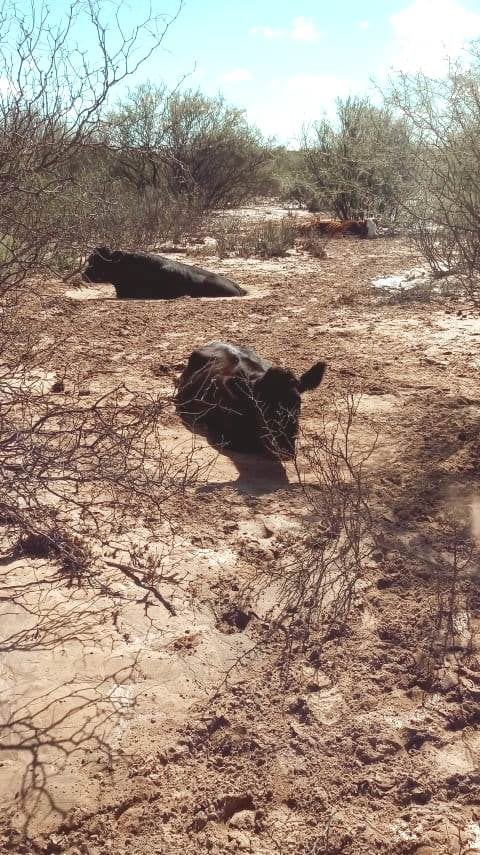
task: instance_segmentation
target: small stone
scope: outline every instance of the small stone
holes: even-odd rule
[[[254,827],[255,816],[253,812],[248,810],[244,810],[237,813],[233,815],[229,823],[229,827],[232,828],[247,830],[252,830]]]
[[[411,793],[411,798],[413,802],[420,805],[424,805],[428,803],[431,799],[432,795],[430,791],[419,788],[414,788]]]
[[[250,836],[241,831],[237,830],[229,830],[228,835],[228,839],[235,844],[236,849],[243,851],[249,850],[251,849],[250,840]]]

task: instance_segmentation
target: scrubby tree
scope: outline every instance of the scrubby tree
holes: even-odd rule
[[[76,0],[56,16],[35,0],[25,3],[0,2],[0,289],[0,520],[3,563],[22,553],[51,558],[76,577],[92,565],[94,541],[99,555],[114,531],[114,514],[139,513],[138,498],[151,509],[168,479],[157,435],[161,403],[154,398],[129,395],[127,404],[121,389],[108,391],[92,404],[77,396],[75,366],[62,365],[61,342],[44,334],[51,294],[46,297],[43,273],[55,266],[60,252],[80,255],[87,247],[103,205],[103,186],[92,179],[92,162],[98,154],[100,110],[112,88],[136,70],[162,40],[166,24],[149,16],[128,32],[121,22],[121,5],[116,4],[117,28],[111,22],[111,10],[95,0]],[[35,609],[10,591],[9,568],[0,581],[0,599],[8,599],[21,615],[28,612],[35,628]],[[6,628],[3,643],[13,650],[21,635]],[[0,750],[9,744],[8,726],[0,736]],[[90,35],[89,53],[79,48],[81,34],[84,40]],[[67,400],[62,395],[64,384],[63,372],[71,384]],[[99,524],[109,499],[114,510]],[[50,369],[55,363],[57,375],[54,383]],[[111,23],[108,31],[103,16],[108,13]],[[59,324],[59,339],[66,332]]]
[[[472,45],[468,63],[451,63],[444,79],[431,79],[423,74],[412,75],[402,74],[393,82],[390,92],[390,103],[404,118],[415,141],[414,191],[405,207],[413,237],[437,277],[453,272],[459,275],[466,290],[476,303],[480,302],[480,42]]]
[[[196,201],[205,209],[239,203],[261,193],[267,179],[267,167],[271,159],[270,152],[259,131],[248,123],[242,110],[227,105],[221,96],[210,98],[198,91],[188,91],[168,93],[165,88],[148,83],[138,87],[107,116],[107,137],[115,151],[112,170],[141,192],[151,188],[164,192],[168,198],[185,197]]]
[[[365,98],[350,98],[337,101],[337,119],[332,122],[326,119],[315,123],[304,132],[302,147],[306,173],[316,189],[321,205],[343,219],[372,213],[394,221],[399,209],[399,204],[407,194],[411,172],[411,145],[407,124],[402,118],[397,118],[386,106],[376,107]]]
[[[111,150],[112,174],[121,178],[141,193],[148,188],[158,189],[164,182],[164,170],[166,154],[164,143],[166,118],[169,99],[169,94],[166,87],[143,83],[129,93],[128,98],[119,102],[114,110],[109,112],[104,123],[103,136],[105,143]]]
[[[66,209],[70,207],[75,214],[75,233],[89,239],[82,229],[92,221],[90,216],[103,203],[93,183],[78,182],[80,167],[97,148],[100,111],[113,88],[137,70],[161,42],[169,23],[162,16],[154,18],[149,14],[128,30],[122,19],[122,5],[117,5],[113,24],[110,11],[98,0],[75,0],[58,16],[41,2],[29,4],[4,0],[0,7],[0,284],[3,288],[16,282],[47,259],[54,259],[57,246],[68,241]],[[89,44],[88,52],[81,47],[87,40]]]

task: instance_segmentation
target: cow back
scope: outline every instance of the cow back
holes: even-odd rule
[[[179,382],[175,400],[177,412],[185,425],[193,431],[207,436],[212,444],[237,450],[256,452],[262,450],[257,428],[257,405],[253,390],[254,385],[272,365],[249,349],[221,342],[214,342],[193,352]]]
[[[112,260],[99,258],[102,278],[94,277],[93,281],[110,281],[114,285],[118,297],[124,298],[157,299],[170,299],[183,296],[200,297],[231,297],[245,295],[245,291],[232,281],[200,267],[189,265],[151,253],[139,252],[126,252],[116,251]]]
[[[300,223],[297,227],[297,232],[302,236],[306,236],[314,234],[324,236],[331,238],[347,235],[351,235],[363,237],[368,235],[368,228],[365,220],[326,220],[318,217],[314,217],[304,223]]]

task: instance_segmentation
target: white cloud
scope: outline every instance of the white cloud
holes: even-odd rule
[[[421,70],[432,76],[440,76],[445,70],[447,57],[454,57],[459,55],[467,42],[480,34],[480,13],[470,11],[456,0],[415,0],[396,14],[389,18],[393,31],[393,42],[392,49],[389,53],[389,65],[395,69],[409,72]]]
[[[251,71],[245,68],[236,68],[224,74],[222,79],[224,83],[237,82],[241,82],[248,81],[252,79],[252,75]]]
[[[369,28],[369,21],[365,19],[358,22],[358,24],[359,28],[365,30]]]
[[[294,19],[291,25],[287,28],[275,28],[268,26],[254,26],[249,31],[254,35],[259,36],[267,40],[271,40],[290,39],[295,41],[316,42],[320,38],[321,34],[316,28],[313,20],[300,16]]]
[[[325,115],[332,119],[336,112],[336,101],[338,97],[344,98],[351,94],[358,94],[358,84],[354,81],[332,75],[299,74],[291,77],[286,81],[277,79],[270,82],[261,102],[248,108],[248,116],[252,121],[260,126],[266,135],[273,135],[285,142],[294,142],[301,134],[302,126],[321,119]]]
[[[273,40],[282,37],[284,31],[277,29],[272,28],[268,26],[256,26],[251,28],[250,32],[254,35],[260,36],[268,40]]]
[[[313,21],[300,16],[294,19],[290,33],[292,39],[299,41],[314,42],[318,40],[321,34],[317,31]]]
[[[321,118],[321,113],[334,114],[336,99],[346,97],[351,91],[353,85],[352,81],[332,75],[299,74],[287,79],[286,94],[296,104],[295,109],[298,114],[303,114],[306,121]]]

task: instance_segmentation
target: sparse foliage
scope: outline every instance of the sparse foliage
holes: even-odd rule
[[[330,238],[327,238],[319,236],[311,235],[301,239],[301,245],[302,249],[311,255],[316,258],[326,258],[327,254],[326,247]]]
[[[161,16],[154,18],[149,14],[130,29],[126,28],[120,5],[115,12],[116,27],[107,27],[105,8],[96,0],[85,4],[74,0],[55,21],[46,4],[35,4],[27,11],[7,0],[1,5],[0,22],[0,208],[0,285],[2,289],[20,281],[33,269],[53,261],[58,250],[67,241],[78,244],[79,232],[84,241],[89,239],[101,198],[94,185],[84,180],[87,153],[96,152],[99,113],[113,87],[133,73],[161,42],[169,23]],[[80,45],[88,38],[91,42],[88,56]]]
[[[324,120],[316,123],[304,132],[302,147],[306,171],[322,206],[342,218],[354,218],[369,215],[381,216],[390,221],[395,221],[399,208],[399,203],[405,196],[410,178],[410,142],[406,122],[397,118],[386,108],[373,106],[367,99],[349,98],[337,101],[337,117],[335,122]]]
[[[369,559],[374,548],[373,525],[369,504],[370,486],[368,464],[377,444],[378,432],[374,424],[366,422],[358,413],[361,396],[349,391],[336,402],[332,418],[325,416],[316,436],[304,437],[296,458],[298,477],[315,520],[285,533],[278,559],[259,571],[252,585],[256,592],[273,584],[276,594],[276,604],[271,613],[272,630],[281,629],[285,641],[285,668],[289,667],[293,646],[304,644],[312,632],[324,638],[344,632]],[[307,461],[310,473],[308,481],[303,478],[301,467],[302,457]],[[360,420],[362,424],[363,441],[354,436]]]
[[[135,187],[139,194],[147,190],[164,206],[180,198],[187,199],[197,207],[204,209],[238,204],[261,193],[267,177],[266,168],[271,158],[269,150],[258,131],[248,124],[243,111],[227,105],[221,97],[210,98],[198,91],[168,92],[163,86],[159,87],[149,83],[141,86],[132,92],[127,100],[120,102],[107,118],[106,135],[113,151],[112,172]]]
[[[292,221],[288,216],[278,221],[273,220],[247,225],[237,218],[232,217],[225,220],[212,231],[217,243],[217,253],[221,259],[233,253],[246,258],[254,256],[264,258],[284,257],[289,249],[294,246],[295,238],[295,232]]]
[[[393,83],[390,98],[391,103],[403,116],[415,141],[414,192],[405,207],[413,239],[425,257],[434,275],[440,277],[453,273],[458,274],[466,292],[476,304],[480,304],[480,183],[479,179],[480,161],[480,48],[477,44],[472,47],[471,64],[467,67],[452,62],[446,79],[435,80],[420,74],[414,76],[403,74]]]

